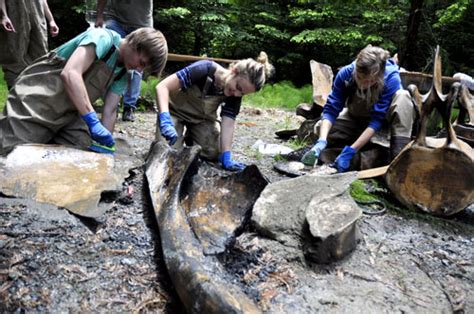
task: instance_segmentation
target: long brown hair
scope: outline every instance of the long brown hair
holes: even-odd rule
[[[353,77],[357,85],[357,96],[361,98],[366,99],[368,103],[373,103],[377,101],[384,87],[384,81],[385,65],[387,60],[390,56],[389,52],[379,47],[369,45],[361,50],[356,59],[355,71],[353,73]],[[366,78],[375,78],[375,83],[370,88],[364,89],[359,88],[360,80]]]

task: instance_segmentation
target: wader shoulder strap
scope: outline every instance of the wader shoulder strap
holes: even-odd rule
[[[102,61],[107,62],[112,55],[116,50],[117,49],[114,44],[112,44],[111,48],[109,50],[105,56],[100,59]],[[125,67],[121,69],[121,70],[114,78],[114,82],[120,80],[127,72],[126,68]],[[113,36],[110,30],[106,29],[106,30],[109,34],[111,36],[112,42],[113,42]]]
[[[112,45],[111,47],[105,56],[103,56],[100,60],[105,62],[108,61],[108,60],[115,51],[116,49],[115,45]]]
[[[126,68],[122,68],[119,73],[115,76],[114,81],[117,81],[121,79],[127,72]]]
[[[215,78],[214,77],[217,67],[213,64],[206,78],[206,82],[204,84],[201,97],[203,98],[207,95],[209,90],[214,83]]]

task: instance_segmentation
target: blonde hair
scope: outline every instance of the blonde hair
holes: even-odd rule
[[[244,76],[248,78],[251,83],[255,86],[256,91],[260,90],[268,79],[274,72],[274,67],[268,61],[268,57],[266,53],[262,51],[257,58],[257,60],[250,58],[238,61],[230,66],[234,70],[236,75]]]
[[[125,37],[127,44],[133,49],[140,53],[144,53],[149,59],[149,63],[147,70],[152,74],[159,76],[166,64],[168,53],[167,41],[163,34],[159,31],[149,27],[141,28],[134,31]]]
[[[357,90],[357,96],[367,100],[372,103],[377,100],[384,87],[384,80],[385,66],[386,62],[390,56],[389,52],[379,47],[369,45],[360,51],[356,59],[355,68],[353,75],[358,87]],[[375,84],[365,90],[359,89],[360,81],[362,78],[375,78]]]

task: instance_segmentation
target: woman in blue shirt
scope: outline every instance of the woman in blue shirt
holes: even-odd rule
[[[383,49],[369,45],[360,52],[354,62],[342,68],[337,75],[327,102],[323,109],[323,114],[319,128],[319,138],[310,151],[303,156],[302,162],[312,166],[329,142],[337,142],[346,145],[341,153],[335,160],[335,166],[340,173],[349,170],[350,163],[356,152],[369,142],[372,137],[385,125],[390,125],[390,138],[391,158],[395,157],[410,140],[415,116],[415,109],[408,91],[402,89],[398,66],[389,57],[389,53]]]

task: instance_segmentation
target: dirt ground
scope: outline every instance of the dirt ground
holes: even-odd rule
[[[260,236],[250,226],[237,239],[235,246],[219,259],[246,293],[258,303],[262,310],[274,313],[305,313],[324,312],[337,313],[360,312],[421,312],[440,313],[459,312],[474,313],[474,206],[448,219],[438,218],[404,209],[382,188],[378,193],[388,205],[388,211],[382,215],[364,215],[359,222],[360,240],[355,251],[342,261],[329,265],[318,265],[307,262],[299,251],[289,249],[278,243]],[[162,258],[158,230],[152,211],[142,167],[130,171],[121,195],[104,195],[105,200],[114,204],[104,216],[96,220],[79,218],[52,206],[11,198],[0,198],[0,311],[83,312],[161,312],[176,313],[184,311],[169,278]],[[289,111],[244,109],[239,118],[234,144],[234,157],[240,161],[257,164],[270,183],[288,178],[273,170],[274,159],[255,152],[251,147],[259,138],[267,143],[286,144],[274,137],[275,130],[299,126],[301,120]],[[152,113],[139,113],[135,123],[118,123],[117,132],[128,140],[138,157],[144,158],[154,137],[156,115]]]

